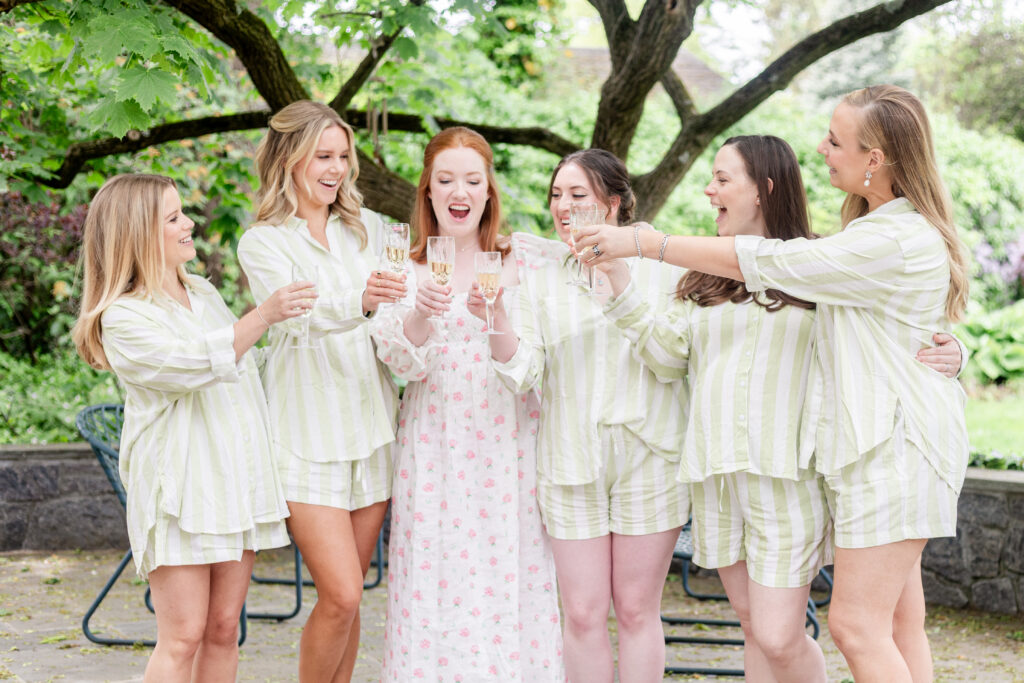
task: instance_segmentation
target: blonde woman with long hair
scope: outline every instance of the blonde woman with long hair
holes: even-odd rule
[[[824,394],[807,402],[808,424],[816,425],[815,467],[823,474],[835,529],[835,584],[829,616],[830,631],[858,681],[926,681],[932,678],[919,559],[928,538],[955,535],[958,498],[969,456],[961,385],[911,358],[933,341],[929,331],[946,329],[964,313],[968,287],[965,251],[953,224],[949,197],[938,173],[928,118],[920,101],[901,87],[882,85],[849,93],[834,110],[828,133],[817,149],[826,159],[832,184],[848,194],[842,210],[843,232],[818,240],[770,240],[755,236],[689,237],[641,232],[639,248],[606,227],[587,230],[577,249],[592,263],[640,252],[700,271],[744,281],[749,291],[778,290],[817,304],[816,351]]]
[[[114,371],[126,391],[124,422],[120,445],[119,474],[127,492],[127,526],[138,575],[149,579],[158,627],[158,641],[145,671],[145,682],[202,680],[234,681],[238,661],[237,630],[256,550],[287,545],[286,508],[271,455],[267,408],[255,361],[247,351],[271,325],[302,314],[309,306],[310,289],[300,283],[282,287],[241,319],[235,318],[210,282],[186,272],[184,265],[197,255],[192,240],[193,221],[182,212],[179,195],[172,180],[157,175],[123,175],[110,178],[94,197],[86,217],[82,255],[83,301],[73,337],[80,356],[93,367]]]
[[[352,129],[330,107],[303,99],[284,108],[274,116],[255,156],[260,182],[256,222],[241,238],[237,255],[257,298],[292,281],[296,267],[307,276],[316,272],[319,296],[308,320],[287,323],[272,330],[263,374],[278,467],[291,515],[287,524],[316,584],[318,599],[306,623],[300,643],[299,681],[349,681],[352,675],[359,641],[359,607],[363,583],[391,492],[391,449],[398,392],[385,367],[377,362],[367,323],[380,303],[393,301],[405,294],[404,276],[376,270],[382,223],[378,215],[365,209],[355,185],[359,171]]]

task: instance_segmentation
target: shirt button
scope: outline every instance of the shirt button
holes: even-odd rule
[[[745,379],[740,381],[740,386],[746,386],[746,381]]]
[[[751,355],[751,350],[750,352],[749,350],[745,352],[745,356],[750,357]]]
[[[745,414],[741,414],[740,416],[739,414],[739,420],[742,421],[740,422],[745,421]]]

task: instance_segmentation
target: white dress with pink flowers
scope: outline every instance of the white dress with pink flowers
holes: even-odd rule
[[[513,395],[496,376],[489,360],[490,349],[483,323],[466,310],[466,295],[456,296],[443,331],[435,332],[422,347],[414,347],[401,330],[416,288],[415,273],[408,280],[410,296],[404,303],[384,308],[375,322],[378,355],[397,375],[408,380],[400,410],[396,445],[388,576],[388,603],[382,681],[499,681],[565,681],[554,564],[536,503],[536,445],[539,403],[535,393]],[[516,235],[512,255],[525,268],[544,257],[546,239]],[[515,292],[506,291],[504,301],[516,302]]]

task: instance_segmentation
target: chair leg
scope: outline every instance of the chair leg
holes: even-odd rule
[[[248,613],[248,618],[257,619],[274,619],[280,622],[297,616],[301,610],[302,604],[302,591],[303,585],[312,585],[312,582],[305,581],[302,576],[302,561],[301,554],[297,546],[293,544],[294,552],[294,576],[289,579],[263,578],[252,574],[252,581],[262,584],[285,585],[292,585],[295,589],[295,599],[294,608],[289,612],[256,612]]]
[[[737,646],[742,647],[746,642],[741,638],[727,638],[696,636],[681,636],[665,635],[665,644],[695,644]],[[668,675],[677,674],[723,676],[745,676],[744,670],[740,669],[701,667],[682,667],[666,666],[664,672]],[[739,628],[742,624],[737,620],[729,620],[666,616],[662,614],[661,619],[665,625],[695,625]],[[728,599],[725,594],[698,593],[690,588],[688,580],[690,561],[687,556],[675,555],[681,562],[681,575],[684,592],[689,596],[703,601]]]
[[[371,566],[376,566],[376,578],[371,582],[364,582],[363,586],[364,590],[375,588],[381,583],[383,576],[383,529],[377,536],[374,559],[371,562]]]
[[[138,644],[151,647],[155,645],[155,640],[135,640],[108,638],[96,635],[90,628],[90,622],[91,618],[123,572],[132,557],[132,551],[128,550],[108,580],[87,610],[82,621],[82,630],[86,638],[92,642],[105,645],[126,645],[130,646]]]

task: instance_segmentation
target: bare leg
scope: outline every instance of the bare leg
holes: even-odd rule
[[[607,623],[611,599],[611,537],[607,535],[598,538],[582,540],[551,540],[564,616],[564,656],[567,676],[570,683],[612,683],[614,675],[612,655]]]
[[[788,683],[826,683],[825,660],[821,649],[815,640],[808,635],[805,628],[810,584],[796,588],[769,588],[748,578],[747,589],[750,606],[754,640],[760,652],[770,666],[771,678],[764,679]],[[748,680],[756,680],[748,675]]]
[[[665,661],[664,631],[660,616],[661,598],[673,550],[680,531],[678,527],[667,531],[651,534],[633,536],[612,534],[612,593],[619,633],[619,678],[622,683],[636,683],[659,682],[663,680]]]
[[[377,540],[387,507],[387,501],[383,501],[351,512],[351,519],[362,575],[364,583],[376,545]],[[359,645],[360,631],[360,615],[357,609],[339,669],[331,683],[348,683],[352,677]]]
[[[729,566],[718,568],[718,574],[725,588],[729,601],[739,620],[744,634],[745,641],[743,649],[745,675],[747,680],[756,683],[774,680],[769,661],[758,645],[752,625],[750,599],[748,588],[750,582],[745,561],[741,561]]]
[[[829,616],[830,631],[858,683],[881,681],[897,683],[912,683],[910,669],[894,639],[893,629],[896,607],[906,587],[911,570],[918,567],[925,539],[912,539],[870,548],[856,549],[836,548],[835,582]]]
[[[350,512],[342,509],[292,502],[288,502],[291,514],[288,520],[288,526],[316,585],[318,599],[305,625],[300,642],[299,665],[299,682],[304,683],[321,683],[333,680],[339,669],[362,594],[362,576]]]
[[[222,681],[229,683],[235,680],[238,662],[238,637],[240,613],[246,597],[255,556],[254,551],[248,550],[243,552],[241,561],[223,562],[211,565],[210,576],[209,605],[203,638],[195,657],[192,672],[192,681]]]
[[[190,680],[196,653],[202,641],[206,625],[210,594],[211,565],[188,565],[184,566],[161,566],[149,573],[150,588],[157,621],[158,642],[147,664],[144,676],[145,683],[186,683]]]
[[[907,579],[906,584],[897,604],[893,624],[893,634],[895,642],[908,666],[914,683],[928,683],[933,680],[933,664],[924,622],[926,612],[921,575],[920,555]]]

